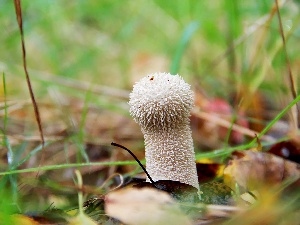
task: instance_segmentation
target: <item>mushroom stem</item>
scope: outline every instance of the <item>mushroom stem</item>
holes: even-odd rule
[[[146,167],[148,172],[153,180],[168,180],[179,181],[183,183],[191,185],[199,189],[199,187],[195,163],[194,149],[189,146],[193,146],[193,141],[191,135],[191,130],[187,124],[183,124],[177,128],[171,128],[158,132],[150,132],[144,131],[144,136],[146,148],[145,157],[146,155]]]
[[[191,185],[199,190],[199,186],[198,181],[193,144],[189,122],[190,112],[194,104],[193,99],[193,93],[188,84],[184,82],[180,76],[163,73],[155,73],[143,78],[137,83],[134,86],[131,94],[129,103],[130,107],[130,112],[136,122],[140,125],[145,141],[145,145],[146,167],[148,172],[154,181],[163,180],[168,180],[177,181]]]

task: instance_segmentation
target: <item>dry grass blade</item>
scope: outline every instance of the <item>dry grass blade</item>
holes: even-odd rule
[[[14,0],[14,2],[16,13],[18,24],[20,32],[21,38],[22,51],[23,65],[26,77],[27,84],[29,89],[30,95],[34,109],[35,115],[38,125],[40,135],[43,146],[44,144],[44,138],[39,111],[38,106],[36,102],[31,83],[27,69],[26,56],[26,51],[24,37],[23,28],[22,11],[21,4],[20,0]]]
[[[201,111],[199,108],[195,108],[192,112],[194,115],[204,120],[212,122],[222,127],[224,127],[248,136],[253,138],[257,133],[257,132],[248,128],[244,127],[241,126],[237,124],[233,124],[230,122],[213,114]],[[275,140],[274,138],[268,135],[265,135],[261,137],[260,138],[265,141],[274,142]]]
[[[128,100],[129,92],[125,90],[121,90],[116,88],[104,86],[102,85],[90,84],[92,83],[82,81],[78,82],[78,81],[73,79],[64,77],[60,75],[47,73],[45,72],[33,70],[29,68],[29,70],[31,73],[33,79],[41,80],[41,81],[59,84],[59,85],[76,89],[85,91],[89,91],[96,94],[102,95],[106,95],[112,97],[124,99]]]
[[[276,12],[276,11],[275,7],[273,7],[268,15],[266,15],[257,20],[250,26],[245,30],[244,34],[235,40],[233,42],[225,51],[216,57],[212,61],[204,71],[204,73],[219,65],[232,51],[258,30],[263,27],[268,27],[268,25],[272,19]],[[280,6],[279,4],[278,7],[281,7],[286,4],[286,0],[280,2]],[[250,64],[252,65],[255,58],[255,53],[252,54],[254,55],[250,61],[251,62]],[[255,44],[259,47],[254,48],[257,52],[258,51],[260,50],[259,45],[261,44],[259,43]],[[261,37],[258,41],[262,40],[262,38]]]
[[[286,46],[286,41],[283,28],[281,17],[280,13],[278,0],[275,0],[276,6],[276,8],[278,20],[280,32],[283,44],[283,51],[284,49],[285,58],[287,66],[289,79],[290,84],[290,88],[292,95],[294,99],[297,97],[297,94],[294,81],[292,72],[290,62],[287,51]],[[299,110],[297,102],[295,106],[296,107],[298,114],[299,117]],[[297,128],[298,125],[297,116],[295,122]]]
[[[233,42],[226,50],[212,60],[212,61],[207,67],[204,72],[210,71],[213,67],[214,68],[220,64],[231,52],[248,38],[256,31],[267,23],[270,18],[269,17],[271,16],[268,15],[263,17],[258,20],[251,26],[246,30],[244,34],[235,40]]]

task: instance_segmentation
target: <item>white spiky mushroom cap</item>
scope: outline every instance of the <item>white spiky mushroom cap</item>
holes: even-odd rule
[[[130,114],[139,125],[144,129],[164,129],[168,127],[176,127],[178,123],[187,122],[190,115],[190,112],[194,104],[193,97],[193,93],[190,88],[190,85],[185,82],[179,75],[172,75],[168,73],[154,73],[143,78],[133,86],[133,90],[130,95],[130,99],[129,103],[130,107]]]

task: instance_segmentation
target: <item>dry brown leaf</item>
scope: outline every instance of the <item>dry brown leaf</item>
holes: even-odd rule
[[[188,217],[181,212],[180,209],[174,200],[165,192],[149,188],[144,188],[140,189],[134,188],[129,188],[109,193],[105,198],[105,211],[108,215],[117,219],[127,224],[134,225],[158,225],[162,224],[183,225],[187,225],[192,224]]]
[[[240,152],[234,152],[233,155],[234,159],[230,160],[228,164],[224,170],[224,182],[229,186],[234,189],[236,183],[241,187],[247,190],[254,190],[263,185],[276,185],[289,178],[292,179],[299,179],[300,175],[300,168],[299,164],[292,162],[268,153],[251,151],[252,150]]]

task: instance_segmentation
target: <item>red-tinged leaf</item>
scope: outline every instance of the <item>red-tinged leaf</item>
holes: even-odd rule
[[[195,143],[212,148],[217,148],[222,145],[223,141],[227,140],[229,131],[230,133],[229,142],[235,144],[242,143],[244,140],[244,133],[240,132],[242,131],[236,127],[232,128],[232,124],[238,125],[238,127],[244,128],[248,128],[248,122],[245,118],[243,111],[239,111],[236,116],[233,109],[229,103],[225,100],[219,98],[209,99],[202,94],[196,91],[195,96],[195,109],[192,113],[191,117],[191,121]],[[234,117],[237,119],[233,121]],[[247,134],[249,136],[249,130]]]
[[[198,182],[201,184],[212,180],[223,175],[223,171],[225,166],[223,164],[213,163],[206,163],[196,162],[196,165],[198,177]]]
[[[292,140],[288,140],[290,141],[286,141],[280,142],[272,146],[268,152],[286,159],[293,161],[297,163],[300,163],[300,144]]]

